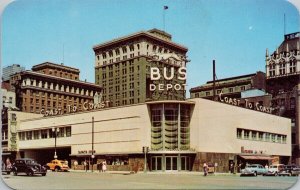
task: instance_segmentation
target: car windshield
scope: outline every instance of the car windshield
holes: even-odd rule
[[[29,164],[34,164],[36,162],[33,160],[27,160],[26,163]]]

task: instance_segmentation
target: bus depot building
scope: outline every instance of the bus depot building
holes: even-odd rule
[[[75,159],[79,164],[77,169],[83,169],[83,160],[88,162],[96,169],[97,164],[106,159],[108,170],[131,171],[143,171],[145,166],[145,155],[147,162],[147,171],[202,171],[203,162],[214,164],[218,172],[228,172],[230,163],[238,164],[255,163],[265,164],[288,163],[291,155],[291,120],[261,112],[200,98],[183,101],[156,101],[118,107],[95,109],[83,112],[21,120],[18,126],[18,156],[33,158],[43,164],[53,159],[55,150],[59,159],[68,159],[72,169]],[[147,153],[143,154],[143,147],[148,147]]]

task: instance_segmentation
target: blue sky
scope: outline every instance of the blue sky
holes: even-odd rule
[[[191,61],[188,66],[188,89],[212,80],[212,59],[216,60],[217,78],[222,78],[253,73],[260,70],[265,72],[265,51],[267,47],[271,53],[280,45],[284,37],[284,13],[286,17],[286,33],[291,33],[299,31],[299,13],[293,5],[283,0],[155,0],[19,0],[6,7],[2,16],[2,45],[2,67],[14,64],[20,64],[28,70],[34,65],[47,61],[58,63],[62,62],[66,65],[81,69],[80,79],[94,82],[94,54],[92,47],[97,44],[135,32],[154,28],[163,29],[163,6],[167,5],[169,9],[165,11],[165,30],[172,35],[173,41],[189,48],[188,56]]]

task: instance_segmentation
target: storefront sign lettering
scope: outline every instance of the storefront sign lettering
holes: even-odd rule
[[[93,151],[91,150],[78,150],[78,154],[92,154]],[[96,153],[95,149],[94,151],[94,155]]]

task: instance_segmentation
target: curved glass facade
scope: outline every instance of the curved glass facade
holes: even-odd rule
[[[190,146],[190,125],[189,127],[190,119],[191,105],[182,103],[160,103],[156,104],[150,104],[151,114],[151,151],[174,151],[189,150]]]

